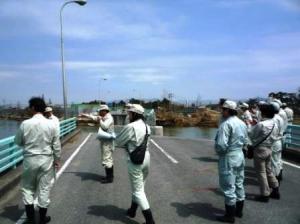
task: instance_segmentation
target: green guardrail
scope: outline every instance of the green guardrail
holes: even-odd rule
[[[11,136],[0,140],[0,173],[10,168],[15,168],[17,164],[23,160],[23,149],[15,144],[14,145],[14,140],[15,136]],[[71,119],[64,120],[60,122],[60,138],[62,138],[73,131],[77,128],[77,119],[75,118],[69,118]]]
[[[300,152],[300,125],[288,125],[286,132],[284,145],[286,149],[287,148],[292,148],[299,149]]]

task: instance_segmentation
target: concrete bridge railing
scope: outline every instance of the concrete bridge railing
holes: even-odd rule
[[[14,168],[17,164],[23,160],[23,149],[18,146],[14,144],[14,140],[15,136],[11,136],[0,140],[0,173],[10,168]],[[69,118],[71,119],[64,120],[60,122],[60,138],[62,138],[68,134],[74,131],[77,127],[77,119],[75,118]]]

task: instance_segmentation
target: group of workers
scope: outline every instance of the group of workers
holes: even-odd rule
[[[29,100],[29,107],[33,117],[24,121],[17,132],[15,138],[15,143],[24,149],[23,171],[22,176],[21,190],[25,207],[26,219],[24,223],[29,224],[33,224],[37,223],[35,219],[35,208],[34,204],[37,204],[39,211],[39,224],[44,224],[51,221],[51,217],[46,215],[50,202],[50,191],[56,178],[56,172],[60,165],[61,147],[59,133],[59,120],[52,114],[52,108],[47,107],[43,99],[38,97],[34,97]],[[144,122],[144,108],[138,104],[127,105],[128,118],[127,116],[127,124],[119,134],[115,137],[114,128],[114,120],[107,105],[100,105],[97,116],[82,114],[80,116],[89,117],[99,124],[99,129],[97,137],[100,141],[101,155],[101,160],[106,172],[106,177],[100,181],[105,184],[112,183],[114,178],[113,153],[116,145],[121,148],[125,148],[128,154],[127,164],[132,193],[132,198],[131,205],[125,214],[133,219],[139,206],[145,218],[147,224],[155,224],[147,197],[144,190],[145,182],[149,172],[150,160],[150,154],[148,150],[148,138],[151,133],[150,127]]]
[[[220,101],[219,105],[222,110],[222,117],[220,121],[219,128],[215,140],[215,150],[219,157],[218,167],[220,187],[225,197],[225,214],[216,218],[222,222],[231,223],[235,223],[235,217],[242,218],[245,197],[244,182],[245,157],[253,158],[254,166],[259,184],[260,194],[254,199],[261,202],[268,202],[270,198],[280,200],[279,186],[282,179],[282,160],[281,156],[283,148],[283,144],[288,124],[291,124],[293,120],[293,111],[278,99],[271,96],[267,102],[261,101],[256,105],[249,106],[246,102],[238,106],[236,102],[228,100],[224,100]]]
[[[219,157],[218,167],[219,173],[219,183],[225,197],[225,214],[216,218],[222,222],[235,223],[235,217],[242,217],[245,197],[244,183],[245,155],[253,151],[254,167],[256,171],[260,187],[260,195],[255,199],[262,202],[268,202],[269,198],[280,199],[279,186],[282,179],[282,161],[281,156],[285,131],[288,125],[293,119],[293,111],[277,99],[273,98],[268,102],[261,102],[256,106],[250,108],[248,104],[242,103],[239,107],[235,101],[225,100],[219,103],[222,110],[222,116],[215,140],[215,150]],[[60,165],[61,148],[59,134],[59,120],[52,114],[52,108],[46,106],[42,98],[34,97],[29,100],[29,106],[33,116],[22,123],[15,137],[15,143],[24,148],[24,155],[22,181],[22,193],[27,218],[24,223],[35,224],[35,210],[34,206],[35,200],[39,208],[39,224],[49,223],[51,219],[47,214],[47,209],[50,203],[50,191],[56,176],[56,171]],[[145,181],[149,173],[150,161],[150,154],[148,148],[148,138],[151,132],[150,127],[145,123],[144,114],[144,108],[138,104],[131,104],[126,107],[128,114],[126,125],[116,137],[114,130],[114,120],[107,105],[100,105],[97,115],[80,114],[80,116],[90,118],[99,124],[97,137],[100,141],[101,161],[107,175],[100,181],[105,184],[113,183],[114,177],[114,166],[113,153],[116,145],[120,148],[125,148],[128,155],[127,164],[132,197],[131,204],[125,215],[132,218],[136,217],[136,212],[139,206],[145,218],[147,224],[155,224],[145,192]]]
[[[106,172],[106,177],[101,182],[105,184],[113,182],[113,152],[115,148],[115,144],[120,148],[125,148],[128,154],[127,161],[127,165],[131,190],[132,199],[130,208],[126,212],[126,216],[133,218],[136,216],[136,212],[139,206],[141,209],[147,224],[155,224],[150,206],[144,190],[145,186],[145,182],[149,172],[150,164],[150,154],[148,150],[148,137],[151,133],[150,127],[145,123],[144,112],[144,108],[138,104],[126,104],[126,111],[129,113],[125,120],[126,125],[116,137],[114,134],[114,121],[109,108],[107,105],[100,105],[98,112],[98,116],[87,114],[80,114],[80,116],[90,118],[99,123],[99,128],[97,136],[100,141],[100,145],[102,157],[101,160]],[[131,155],[138,151],[142,154],[140,163],[137,163],[133,160]],[[144,144],[145,143],[144,149],[139,148]]]

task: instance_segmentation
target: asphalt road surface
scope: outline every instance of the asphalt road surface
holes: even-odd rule
[[[150,145],[151,163],[150,173],[146,185],[146,193],[149,200],[154,217],[157,224],[179,224],[220,223],[215,220],[215,214],[222,214],[224,210],[224,198],[218,187],[218,178],[217,163],[218,159],[213,150],[213,142],[209,140],[191,140],[168,137],[153,137]],[[49,211],[53,224],[85,224],[92,223],[111,224],[136,224],[145,222],[140,210],[139,210],[135,219],[130,219],[125,216],[126,209],[130,206],[131,197],[126,164],[126,151],[117,148],[114,153],[115,167],[115,181],[111,184],[101,184],[101,178],[105,174],[100,162],[100,153],[99,144],[94,134],[89,137],[85,144],[81,144],[88,135],[84,135],[71,145],[74,149],[81,145],[82,146],[78,154],[66,168],[56,183],[51,196],[52,202]],[[236,223],[243,223],[300,224],[300,168],[284,165],[284,179],[280,189],[282,200],[270,200],[268,204],[252,201],[253,196],[259,192],[252,161],[247,161],[245,186],[248,198],[245,203],[244,215],[243,219],[236,219]],[[0,207],[0,224],[7,224],[16,223],[24,212],[24,207],[21,202],[21,196],[19,192],[12,199]]]

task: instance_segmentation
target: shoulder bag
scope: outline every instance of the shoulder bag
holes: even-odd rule
[[[128,152],[130,157],[131,162],[134,164],[139,165],[143,164],[144,159],[147,148],[148,139],[150,135],[148,133],[148,129],[146,124],[145,122],[146,130],[146,134],[143,141],[141,145],[136,148],[135,150],[130,153],[129,154],[129,150]]]
[[[246,154],[248,159],[252,159],[254,156],[254,152],[255,148],[256,148],[268,138],[271,134],[272,133],[275,126],[275,124],[274,124],[271,131],[270,132],[264,139],[257,144],[255,145],[248,145],[247,149],[247,153]]]

